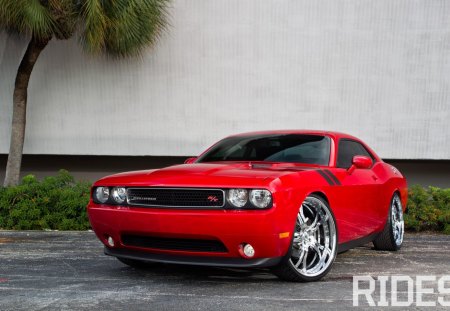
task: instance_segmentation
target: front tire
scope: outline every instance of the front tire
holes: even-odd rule
[[[309,195],[303,202],[298,212],[291,248],[280,264],[273,268],[273,272],[280,278],[287,281],[304,282],[316,281],[322,278],[329,272],[336,256],[337,250],[337,234],[336,223],[333,214],[326,201],[321,197],[314,195]]]
[[[373,242],[375,249],[379,250],[396,251],[400,249],[402,245],[404,233],[404,225],[402,204],[399,196],[396,192],[392,197],[390,205],[389,214],[385,226],[383,230],[377,237]]]

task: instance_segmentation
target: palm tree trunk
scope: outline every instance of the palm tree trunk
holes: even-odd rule
[[[51,38],[39,39],[32,37],[18,69],[15,82],[15,87],[13,97],[13,112],[11,133],[10,148],[8,158],[4,183],[4,187],[15,185],[17,185],[19,181],[25,133],[26,122],[27,90],[32,70],[40,54],[49,42]]]

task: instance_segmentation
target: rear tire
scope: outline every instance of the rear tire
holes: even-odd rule
[[[396,192],[392,197],[390,205],[389,214],[385,226],[383,230],[377,237],[373,242],[375,249],[380,250],[393,251],[397,251],[401,248],[403,240],[404,231],[404,227],[403,212],[401,201],[399,196]]]
[[[273,273],[283,280],[295,282],[304,282],[317,281],[326,275],[330,270],[336,256],[337,250],[337,232],[336,223],[333,214],[326,201],[321,197],[314,195],[310,195],[303,202],[298,212],[296,224],[290,249],[287,254],[278,265],[272,268]]]

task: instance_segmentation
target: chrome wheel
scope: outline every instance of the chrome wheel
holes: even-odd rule
[[[393,197],[391,208],[391,217],[392,230],[394,238],[395,244],[400,247],[403,241],[404,231],[404,221],[403,216],[402,205],[399,197],[397,195]]]
[[[337,240],[335,222],[330,210],[324,202],[315,196],[311,196],[306,198],[301,207],[297,216],[296,226],[293,239],[291,255],[289,262],[301,276],[313,278],[325,273],[331,265],[334,260],[336,254]]]
[[[397,251],[401,248],[404,236],[404,227],[403,212],[401,200],[399,194],[395,193],[392,198],[390,202],[389,209],[385,226],[383,229],[373,241],[374,247],[378,250]]]

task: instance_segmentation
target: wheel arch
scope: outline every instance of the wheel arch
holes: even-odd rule
[[[399,189],[397,188],[396,187],[392,193],[392,197],[391,195],[392,198],[396,193],[401,199],[401,193]]]
[[[396,188],[393,189],[390,199],[392,200],[392,199],[396,193],[398,195],[402,204],[403,212],[406,212],[407,208],[407,204],[404,202],[407,202],[407,198],[404,198],[400,189],[396,187]]]
[[[337,246],[339,246],[339,231],[340,233],[339,227],[339,223],[336,217],[335,211],[334,211],[332,207],[329,199],[327,195],[323,191],[319,190],[314,190],[316,191],[309,192],[305,197],[305,198],[311,195],[315,195],[318,196],[324,200],[327,204],[330,210],[335,223],[336,229],[336,234]]]
[[[320,197],[326,201],[326,202],[329,206],[331,208],[330,202],[328,198],[324,192],[320,191],[315,191],[308,193],[305,197],[305,198],[310,195],[316,195]]]

